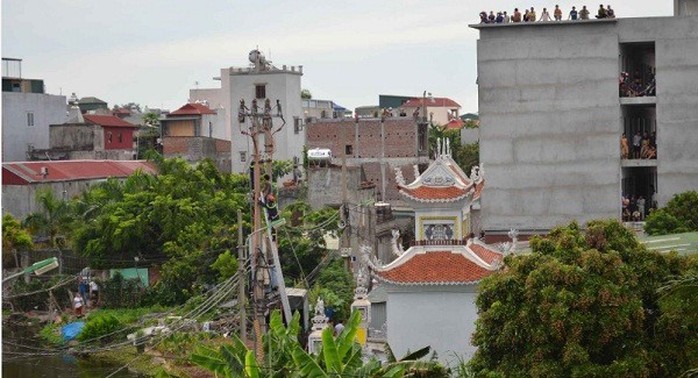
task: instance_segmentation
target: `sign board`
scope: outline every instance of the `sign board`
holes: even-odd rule
[[[307,151],[307,155],[309,159],[314,160],[327,160],[331,159],[332,155],[330,149],[326,149],[314,148],[316,149],[311,149]]]

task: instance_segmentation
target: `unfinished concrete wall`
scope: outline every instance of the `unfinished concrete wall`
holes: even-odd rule
[[[480,159],[486,168],[487,185],[482,195],[482,229],[495,230],[548,228],[576,219],[582,222],[596,218],[617,217],[619,206],[620,162],[618,140],[621,130],[618,96],[618,40],[614,22],[597,22],[586,24],[515,24],[511,27],[482,28],[478,48],[480,136]]]

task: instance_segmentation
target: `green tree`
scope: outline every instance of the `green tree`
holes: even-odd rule
[[[547,237],[535,237],[530,240],[532,254],[505,258],[505,270],[482,280],[477,304],[480,313],[473,341],[479,349],[469,364],[478,376],[675,376],[690,367],[686,355],[696,341],[696,334],[671,342],[661,336],[665,327],[661,321],[663,313],[656,290],[670,277],[680,274],[696,263],[684,257],[649,252],[636,240],[633,234],[616,221],[596,221],[588,223],[585,232],[575,223],[552,230]],[[673,351],[682,356],[672,358]]]
[[[2,257],[3,267],[8,267],[10,262],[14,257],[15,266],[20,268],[20,264],[17,252],[22,251],[31,250],[33,247],[33,242],[30,233],[26,228],[22,227],[21,223],[10,214],[5,214],[2,219]]]
[[[301,99],[305,99],[307,100],[312,99],[312,93],[307,89],[302,89],[301,92]]]
[[[688,191],[674,196],[667,204],[664,208],[652,211],[646,220],[645,231],[650,235],[656,235],[687,232],[698,231],[698,191]]]
[[[479,165],[479,143],[467,144],[462,144],[461,139],[460,130],[449,130],[439,125],[431,125],[428,138],[430,158],[434,159],[437,148],[437,143],[439,139],[443,140],[448,138],[451,151],[451,155],[454,160],[468,175],[473,166]]]
[[[33,235],[39,236],[47,238],[50,248],[58,252],[59,258],[59,274],[63,272],[63,257],[62,252],[67,243],[67,239],[70,234],[70,226],[74,218],[72,210],[67,201],[56,198],[50,188],[38,190],[36,196],[36,201],[39,206],[40,211],[29,214],[24,221],[24,225],[30,230]]]

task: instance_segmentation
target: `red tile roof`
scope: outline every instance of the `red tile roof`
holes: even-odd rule
[[[166,117],[175,116],[188,116],[195,115],[212,114],[216,114],[216,112],[207,106],[203,104],[197,103],[189,103],[170,113]]]
[[[425,105],[428,107],[441,107],[456,108],[460,108],[460,105],[454,101],[448,98],[425,98],[427,99],[419,98],[413,98],[404,103],[401,107],[420,107]]]
[[[484,188],[485,184],[485,180],[483,179],[475,184],[475,191],[473,195],[473,200],[479,199]]]
[[[470,191],[456,186],[433,187],[427,186],[420,186],[413,189],[402,187],[400,188],[400,192],[416,200],[429,201],[450,201],[457,200],[464,197]]]
[[[461,119],[457,118],[449,121],[443,128],[449,130],[459,130],[463,128],[464,124],[464,123]]]
[[[114,177],[126,177],[134,173],[139,169],[148,174],[157,174],[156,166],[146,161],[138,160],[64,160],[62,161],[39,161],[2,163],[4,178],[6,173],[15,176],[13,182],[19,185],[25,185],[31,183],[65,181],[95,179]],[[41,172],[42,167],[46,167],[49,174],[44,177]]]
[[[488,248],[479,244],[473,243],[468,245],[468,248],[484,261],[489,264],[492,264],[496,262],[502,261],[503,255]]]
[[[388,270],[375,272],[379,278],[390,283],[406,285],[415,284],[467,284],[474,283],[495,272],[482,267],[473,262],[460,253],[454,253],[450,251],[430,251],[425,253],[416,254],[410,259],[404,263]]]
[[[99,125],[103,127],[121,127],[136,128],[139,127],[126,121],[122,119],[112,115],[103,115],[87,114],[82,115],[86,121],[93,124]]]

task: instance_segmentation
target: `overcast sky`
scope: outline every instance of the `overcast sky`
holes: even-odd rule
[[[530,0],[524,3],[498,0],[355,0],[351,1],[323,0],[191,1],[165,0],[2,0],[2,57],[23,58],[23,77],[44,78],[48,93],[99,97],[111,105],[129,102],[174,109],[186,103],[189,89],[198,82],[200,88],[218,86],[212,77],[218,76],[222,67],[248,65],[247,53],[257,45],[275,65],[304,65],[302,87],[310,90],[315,98],[330,99],[347,108],[378,103],[378,94],[420,95],[425,89],[438,97],[449,97],[461,104],[464,112],[477,111],[476,62],[475,44],[479,33],[466,25],[477,22],[481,10],[511,10],[515,7],[553,8],[555,2]],[[673,14],[673,0],[622,0],[611,3],[618,17],[669,16]],[[558,1],[565,13],[578,2]],[[594,12],[598,3],[587,3]]]

